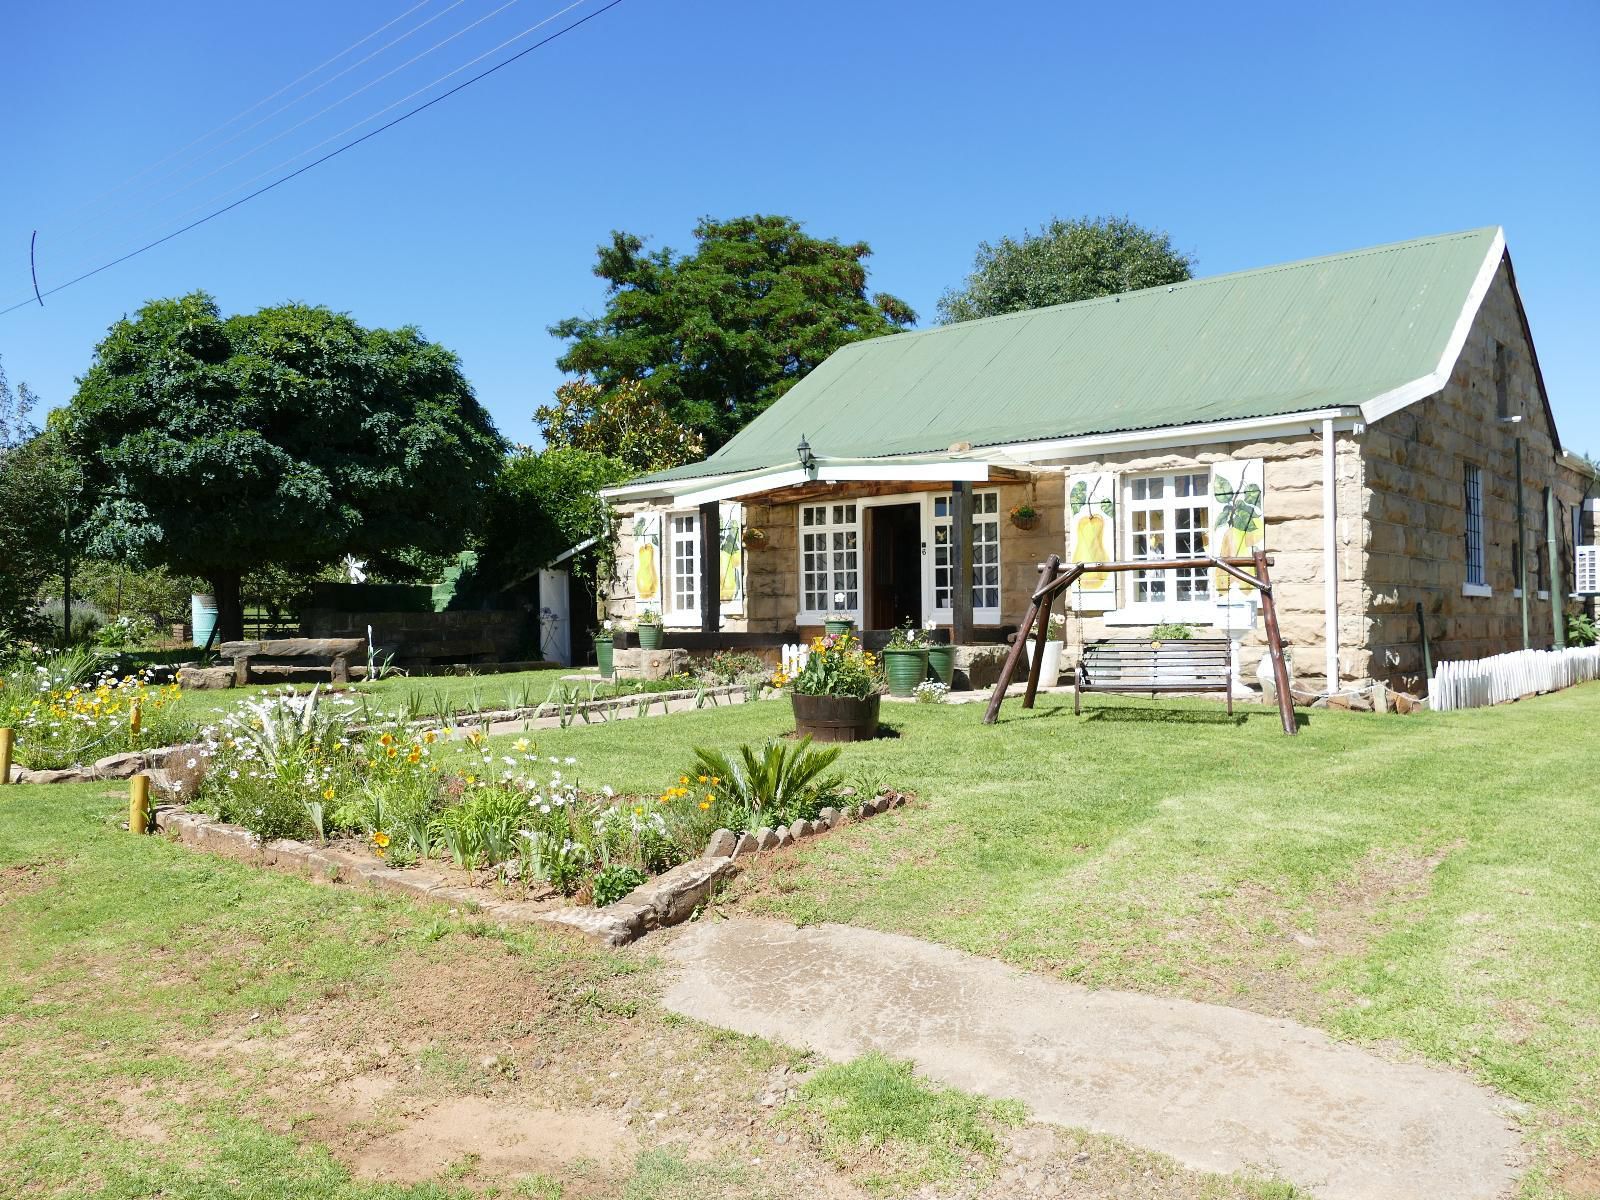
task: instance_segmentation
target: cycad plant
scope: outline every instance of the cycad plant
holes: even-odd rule
[[[756,747],[742,745],[734,756],[696,747],[696,784],[703,778],[709,793],[716,796],[720,824],[735,831],[789,824],[798,819],[813,819],[837,790],[839,779],[827,773],[841,753],[838,747],[814,751],[809,736],[793,744],[774,738]]]

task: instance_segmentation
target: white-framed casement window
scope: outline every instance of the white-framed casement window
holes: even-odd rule
[[[1124,482],[1123,508],[1130,560],[1188,557],[1206,553],[1211,507],[1209,472],[1202,471],[1128,478]],[[1174,617],[1189,615],[1209,619],[1212,592],[1209,572],[1202,568],[1168,568],[1132,571],[1126,602],[1139,609],[1156,610]]]
[[[802,505],[799,514],[802,617],[820,618],[831,612],[842,612],[858,616],[860,609],[860,522],[858,505],[852,501]],[[835,601],[836,594],[842,595],[842,604]]]
[[[665,617],[668,622],[676,624],[697,624],[699,620],[701,554],[698,513],[669,515],[668,553],[671,566],[669,603]]]
[[[999,492],[994,490],[974,491],[972,497],[973,619],[976,624],[998,624],[1000,619],[1000,545]],[[933,499],[933,604],[935,619],[949,620],[951,609],[952,543],[951,496],[937,494]]]
[[[1465,581],[1463,587],[1463,595],[1487,596],[1492,594],[1485,575],[1483,506],[1481,471],[1476,464],[1465,463],[1463,477],[1464,485],[1463,500]]]

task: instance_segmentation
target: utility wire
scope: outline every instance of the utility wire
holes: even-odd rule
[[[98,204],[149,173],[183,154],[316,74],[434,0],[420,0],[416,4],[339,52],[223,122],[143,168],[96,196],[66,211],[62,216],[70,216]]]
[[[310,116],[272,135],[236,157],[154,199],[126,218],[102,231],[99,241],[105,241],[105,233],[133,224],[137,217],[150,212],[166,201],[215,176],[301,128],[386,79],[411,66],[519,1],[507,0],[499,7],[461,28],[410,59],[371,80]],[[466,0],[455,0],[443,10],[346,68],[186,163],[154,181],[158,183],[192,166],[346,74],[356,69],[462,4]],[[81,222],[62,234],[75,232],[89,222]]]
[[[41,295],[52,295],[157,247],[262,195],[392,128],[562,37],[621,4],[624,0],[611,0],[603,6],[423,103],[378,127],[233,202],[104,264],[45,290]],[[35,302],[33,296],[0,310],[2,316]]]

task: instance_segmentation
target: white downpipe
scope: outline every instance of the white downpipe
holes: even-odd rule
[[[1336,540],[1336,438],[1333,419],[1323,419],[1322,426],[1323,545],[1325,674],[1327,692],[1331,693],[1339,689],[1338,563]]]

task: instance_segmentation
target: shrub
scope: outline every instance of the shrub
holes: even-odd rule
[[[1593,620],[1584,614],[1576,614],[1569,617],[1568,621],[1567,642],[1574,646],[1594,646],[1600,639],[1600,631]]]
[[[1151,635],[1151,641],[1173,641],[1188,640],[1193,637],[1193,627],[1183,623],[1163,623],[1154,628]]]
[[[941,704],[949,691],[949,686],[940,681],[934,680],[925,680],[914,689],[914,697],[916,702],[920,704]]]
[[[611,863],[602,868],[595,876],[592,888],[592,902],[597,908],[619,900],[647,880],[648,876],[642,871],[634,867],[619,863]]]

